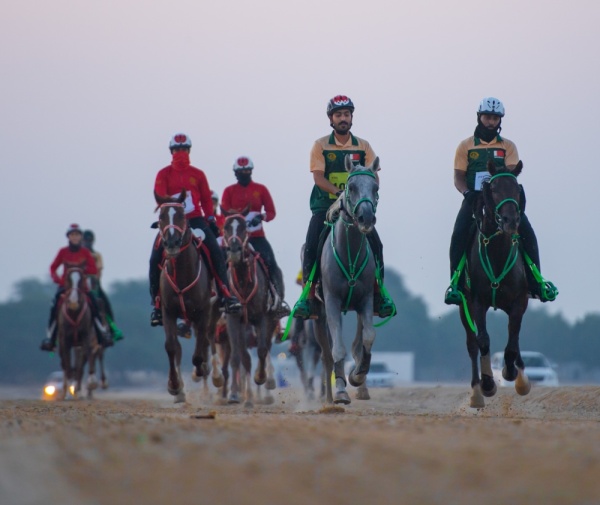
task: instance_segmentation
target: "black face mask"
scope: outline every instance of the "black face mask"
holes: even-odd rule
[[[235,175],[237,180],[239,184],[245,187],[248,186],[252,179],[251,178],[251,174],[247,174],[236,172]]]
[[[82,246],[80,245],[82,244],[75,244],[69,243],[68,247],[71,252],[76,252],[80,250]]]
[[[486,142],[490,142],[500,133],[501,129],[501,120],[496,130],[487,128],[482,124],[480,119],[478,116],[478,123],[474,133],[474,136]]]

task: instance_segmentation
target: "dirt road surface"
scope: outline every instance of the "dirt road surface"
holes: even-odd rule
[[[518,397],[512,388],[501,388],[482,411],[468,408],[469,390],[466,386],[403,386],[388,390],[371,390],[371,401],[354,401],[340,412],[324,410],[319,402],[308,403],[297,388],[275,390],[275,404],[245,409],[240,406],[217,406],[192,387],[186,404],[174,404],[166,392],[115,391],[98,394],[94,401],[49,402],[4,396],[0,403],[0,505],[184,504],[288,505],[387,504],[408,505],[523,504],[600,505],[600,387],[533,388],[527,397]]]

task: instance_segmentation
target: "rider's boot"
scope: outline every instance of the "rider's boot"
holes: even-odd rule
[[[219,303],[222,310],[227,314],[236,314],[242,312],[242,306],[239,300],[235,295],[231,294],[227,286],[222,282],[216,282],[217,290],[220,296],[219,299]]]
[[[559,293],[555,285],[551,282],[544,279],[535,263],[530,260],[528,262],[528,268],[526,269],[527,275],[526,274],[528,285],[528,297],[532,299],[537,299],[544,303],[554,301]]]
[[[150,319],[150,323],[152,327],[161,326],[163,325],[161,303],[159,294],[160,286],[160,269],[159,265],[163,252],[161,247],[154,247],[150,258],[149,281],[150,292],[153,308]]]
[[[317,302],[315,298],[315,286],[314,281],[310,288],[307,298],[303,298],[299,299],[295,305],[294,310],[294,317],[305,319],[318,319],[317,310]]]
[[[95,317],[94,319],[94,323],[97,330],[97,334],[98,344],[105,348],[113,346],[114,344],[111,332],[107,327],[103,325],[99,318]]]
[[[451,279],[451,283],[445,293],[444,302],[448,305],[461,305],[463,296],[459,288],[459,284],[466,260],[466,255],[464,253],[457,266],[453,271]]]
[[[107,314],[106,316],[113,342],[116,342],[124,339],[125,338],[123,334],[122,330],[119,329],[114,322],[114,320]]]
[[[47,331],[47,337],[41,342],[40,349],[44,351],[52,352],[56,351],[57,327],[56,321],[52,321]]]
[[[177,324],[177,335],[180,337],[187,338],[185,339],[190,339],[192,335],[191,330],[191,326],[184,321],[179,321]]]
[[[382,318],[388,317],[396,315],[397,311],[393,300],[381,292],[379,285],[375,281],[375,287],[373,303],[373,313],[378,316]]]

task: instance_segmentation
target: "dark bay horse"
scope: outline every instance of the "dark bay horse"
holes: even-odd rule
[[[180,372],[182,348],[178,338],[177,318],[181,318],[192,327],[196,338],[195,348],[192,359],[194,367],[192,377],[196,381],[207,378],[212,369],[212,380],[215,387],[221,387],[223,378],[215,346],[213,330],[218,316],[218,309],[212,301],[212,276],[199,249],[199,244],[187,222],[184,211],[184,203],[186,195],[185,189],[177,198],[161,197],[155,193],[155,198],[159,208],[159,233],[165,253],[160,280],[160,296],[165,336],[165,348],[169,361],[168,392],[175,397],[175,403],[185,402],[184,384]]]
[[[253,407],[253,396],[250,382],[251,360],[247,344],[247,328],[250,324],[256,332],[258,362],[253,381],[259,386],[264,384],[267,391],[276,388],[273,368],[270,364],[270,352],[273,334],[278,322],[276,318],[268,312],[272,296],[266,274],[259,262],[259,257],[248,244],[247,223],[244,215],[235,213],[227,216],[224,224],[223,245],[226,251],[230,288],[243,305],[241,314],[226,314],[227,330],[231,344],[232,383],[228,403],[240,403],[240,392],[243,391],[244,403],[245,407]],[[243,373],[239,365],[243,366]]]
[[[523,168],[520,161],[513,171],[497,168],[491,161],[487,167],[491,177],[483,186],[475,211],[478,228],[477,236],[467,253],[469,288],[465,289],[466,312],[464,303],[460,308],[460,314],[467,338],[467,349],[471,360],[472,370],[470,407],[481,408],[485,407],[484,397],[494,396],[497,388],[492,373],[490,355],[490,337],[486,328],[486,314],[490,307],[503,310],[508,316],[508,342],[505,348],[505,366],[502,372],[504,378],[509,381],[516,381],[515,388],[518,394],[525,395],[529,393],[531,385],[524,371],[524,364],[520,354],[519,335],[523,316],[528,306],[528,289],[523,258],[519,248],[518,230],[522,204],[521,197],[522,193],[517,178]],[[479,355],[481,360],[481,378],[479,374],[478,359]]]
[[[92,319],[92,313],[87,293],[88,288],[84,271],[80,266],[71,266],[65,265],[65,291],[58,302],[57,319],[57,332],[61,365],[63,372],[63,390],[62,399],[67,399],[68,395],[78,398],[83,377],[85,364],[94,347],[99,347]],[[88,396],[91,396],[91,391],[97,387],[94,362],[89,364]]]
[[[373,321],[373,302],[376,264],[366,236],[373,230],[376,220],[375,216],[378,199],[378,184],[376,175],[379,165],[379,158],[375,159],[371,167],[355,166],[348,154],[344,160],[348,178],[345,190],[330,210],[339,214],[324,245],[320,261],[325,315],[321,312],[316,324],[317,338],[323,351],[322,357],[323,365],[327,378],[334,370],[336,392],[333,398],[331,380],[326,381],[327,402],[349,404],[351,400],[346,390],[344,365],[346,350],[342,336],[342,314],[349,310],[355,311],[357,315],[357,332],[351,347],[355,365],[347,377],[351,385],[358,387],[364,384],[370,367],[371,351],[375,336]],[[329,345],[328,326],[333,344]]]
[[[98,312],[100,321],[105,328],[109,328],[109,323],[107,317],[107,313],[104,301],[100,294],[100,286],[98,276],[94,275],[88,275],[87,278],[89,287],[92,293],[94,294],[98,308]],[[105,348],[101,345],[97,345],[92,348],[88,358],[89,362],[95,361],[99,365],[100,383],[102,389],[107,389],[109,386],[104,364]],[[96,389],[96,385],[92,384],[94,387],[88,389],[91,394],[92,389]]]

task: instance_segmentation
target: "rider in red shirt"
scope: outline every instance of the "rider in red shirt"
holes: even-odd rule
[[[284,301],[284,284],[281,271],[276,262],[274,253],[270,244],[266,238],[262,222],[268,222],[274,219],[276,215],[275,207],[269,191],[266,186],[252,181],[252,173],[254,166],[250,158],[243,156],[237,159],[233,166],[234,173],[238,182],[225,188],[222,198],[221,207],[227,212],[240,212],[249,206],[249,211],[246,217],[249,243],[263,258],[274,286],[279,296],[278,305],[274,308],[274,312],[278,318],[287,316],[291,313],[288,306]]]
[[[233,313],[241,311],[241,305],[238,299],[229,293],[225,261],[216,239],[219,234],[213,209],[211,191],[205,173],[201,170],[190,165],[189,155],[191,148],[191,139],[186,135],[181,133],[173,136],[169,146],[172,156],[171,164],[159,171],[156,177],[154,190],[156,194],[163,196],[178,196],[184,188],[187,193],[185,203],[185,211],[189,226],[193,229],[201,229],[206,237],[202,240],[208,248],[212,263],[219,278],[215,284],[220,296],[220,300],[227,313]],[[162,325],[162,315],[159,299],[160,270],[159,265],[163,257],[163,249],[161,241],[157,238],[151,255],[149,276],[150,284],[150,291],[154,307],[151,317],[151,326]]]
[[[97,269],[95,260],[90,251],[82,246],[82,232],[77,224],[71,224],[66,233],[69,242],[68,246],[60,249],[50,267],[50,274],[53,281],[59,286],[51,307],[47,333],[47,337],[42,342],[40,348],[46,351],[54,351],[56,347],[56,340],[57,336],[56,327],[56,316],[58,300],[65,290],[64,286],[67,267],[76,265],[81,267],[86,275],[97,275]],[[106,347],[113,344],[110,334],[100,321],[96,301],[92,293],[88,292],[93,319],[99,332],[97,332],[99,343]],[[59,276],[59,268],[63,269]]]

